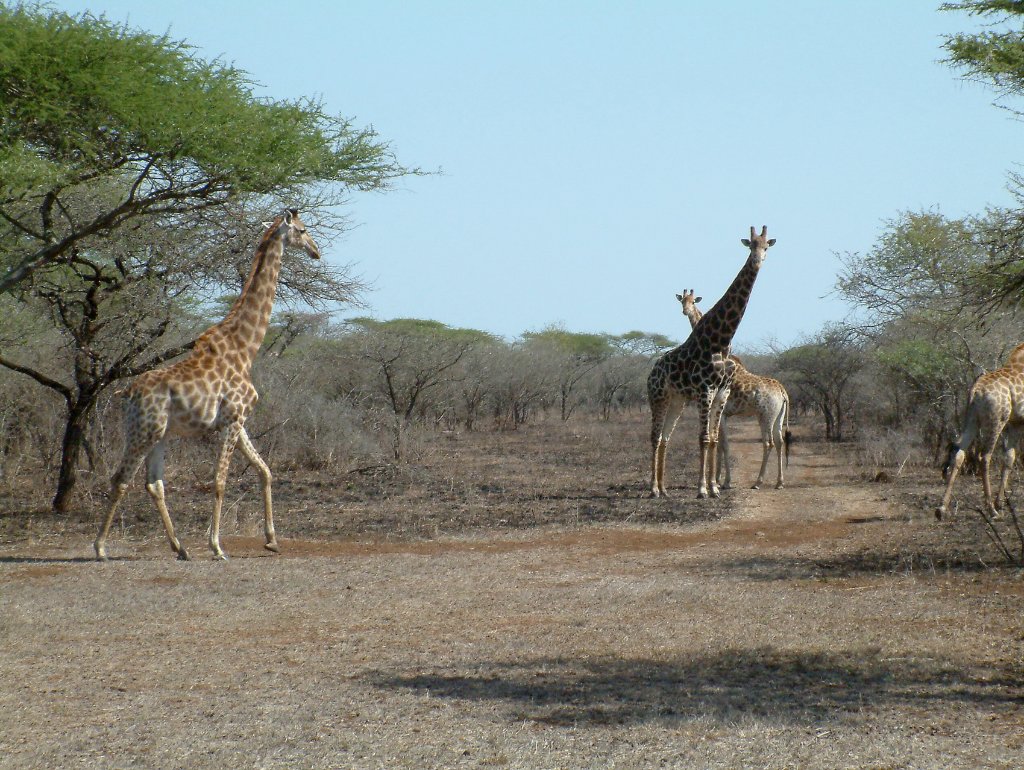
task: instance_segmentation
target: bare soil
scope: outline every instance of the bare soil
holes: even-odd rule
[[[423,441],[415,463],[324,472],[278,471],[274,487],[281,555],[261,549],[259,495],[253,472],[236,468],[223,540],[231,562],[212,562],[204,546],[209,487],[186,470],[170,479],[169,503],[194,561],[175,562],[141,487],[134,492],[109,542],[112,562],[91,560],[98,504],[60,519],[15,489],[0,495],[0,768],[93,768],[582,768],[701,767],[1018,768],[1024,765],[1024,583],[1018,570],[998,567],[1000,558],[969,508],[977,496],[977,479],[963,480],[960,516],[938,525],[931,512],[942,489],[937,475],[883,474],[851,464],[849,450],[811,440],[811,427],[799,426],[785,490],[734,488],[715,501],[695,500],[692,425],[682,424],[669,456],[671,499],[647,499],[646,415],[608,422],[542,423],[514,433],[454,433]],[[752,424],[734,440],[737,482],[751,483],[761,454]]]

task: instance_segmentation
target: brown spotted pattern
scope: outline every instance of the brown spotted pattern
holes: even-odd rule
[[[738,365],[729,358],[731,342],[745,311],[750,294],[768,248],[776,242],[767,238],[766,226],[758,236],[752,226],[750,239],[740,239],[750,250],[747,260],[721,299],[701,318],[688,339],[657,359],[648,378],[648,397],[652,412],[651,445],[652,452],[651,495],[657,497],[665,494],[664,471],[668,442],[686,402],[697,400],[699,409],[700,478],[698,497],[720,496],[715,471],[719,424]]]
[[[763,483],[772,449],[776,450],[778,469],[776,488],[784,488],[784,463],[783,452],[788,439],[789,405],[789,396],[782,383],[771,377],[756,375],[747,370],[737,356],[729,356],[737,366],[720,424],[717,463],[717,476],[722,488],[731,488],[731,465],[728,441],[728,417],[756,416],[758,420],[761,434],[763,451],[761,467],[753,488],[758,489]],[[694,290],[684,290],[683,294],[675,295],[682,307],[682,311],[694,329],[703,315],[696,303],[702,299],[695,296]]]
[[[260,474],[264,505],[266,548],[278,551],[272,516],[271,474],[243,427],[258,398],[251,380],[252,364],[265,336],[274,301],[283,252],[286,246],[302,247],[312,258],[319,258],[319,251],[296,210],[286,210],[268,226],[257,247],[252,268],[241,294],[224,319],[201,335],[190,353],[180,361],[140,375],[125,391],[125,453],[112,481],[111,501],[95,542],[96,558],[106,559],[105,542],[119,502],[144,459],[147,473],[146,487],[161,516],[170,545],[181,560],[189,557],[175,534],[164,496],[164,456],[167,437],[219,432],[223,435],[215,475],[215,498],[208,544],[216,558],[226,558],[219,542],[219,525],[228,468],[236,443]]]
[[[981,375],[971,387],[963,429],[957,441],[952,445],[944,472],[947,477],[947,486],[941,502],[936,511],[936,518],[940,519],[948,513],[954,484],[972,443],[977,440],[981,447],[981,471],[986,508],[992,514],[996,514],[1003,498],[1016,457],[1016,448],[1024,428],[1024,343],[1014,349],[1003,367]],[[1001,439],[1003,447],[1004,463],[999,492],[993,499],[989,472],[992,458]]]

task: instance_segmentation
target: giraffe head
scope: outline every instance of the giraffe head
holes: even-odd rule
[[[750,227],[750,239],[741,239],[741,242],[750,249],[750,254],[749,259],[753,261],[758,268],[763,263],[768,248],[775,244],[776,239],[767,239],[767,226],[763,226],[760,235],[756,234],[754,226]]]
[[[320,259],[320,249],[308,233],[305,225],[301,219],[297,209],[286,209],[268,225],[269,230],[266,237],[277,237],[282,239],[284,246],[291,246],[301,248],[313,259]]]
[[[677,300],[681,303],[683,314],[694,324],[699,320],[702,314],[696,306],[696,303],[702,301],[702,297],[695,297],[695,290],[684,290],[683,294],[676,294]]]

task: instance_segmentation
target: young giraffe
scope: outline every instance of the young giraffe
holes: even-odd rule
[[[986,508],[993,514],[997,513],[1000,497],[1004,495],[1016,457],[1016,447],[1024,429],[1024,343],[1014,349],[1003,367],[981,375],[972,385],[963,429],[958,440],[952,445],[944,471],[948,481],[943,498],[935,513],[937,519],[941,519],[948,511],[954,485],[969,448],[975,439],[980,439],[982,447],[981,458],[981,471]],[[1003,443],[1004,463],[999,494],[993,499],[989,471],[993,454],[1001,438]]]
[[[747,261],[723,296],[703,317],[686,341],[658,358],[648,378],[648,395],[652,413],[651,444],[652,452],[651,497],[665,496],[664,474],[667,445],[679,416],[688,401],[698,400],[699,409],[700,479],[697,497],[720,496],[715,471],[719,424],[736,368],[735,363],[729,360],[730,344],[745,311],[754,282],[768,250],[776,241],[768,238],[766,225],[758,236],[752,226],[749,239],[740,239],[750,250]]]
[[[757,416],[760,428],[763,448],[763,455],[759,474],[752,488],[758,490],[763,482],[772,448],[776,448],[778,463],[777,489],[784,488],[783,451],[785,447],[787,464],[791,434],[788,429],[789,411],[789,396],[781,382],[772,378],[751,373],[736,356],[729,356],[737,366],[734,378],[721,420],[717,464],[717,474],[720,479],[724,468],[725,479],[721,486],[724,490],[731,487],[731,472],[727,425],[728,418],[734,416]],[[702,298],[694,296],[694,290],[684,291],[683,295],[675,294],[682,306],[682,311],[694,329],[703,315],[696,305]]]
[[[223,437],[216,470],[214,506],[208,543],[216,559],[226,559],[219,541],[220,518],[229,463],[236,443],[260,474],[265,514],[265,548],[275,552],[279,550],[273,525],[270,470],[257,452],[243,426],[258,398],[250,376],[253,361],[264,339],[274,300],[283,251],[286,246],[302,247],[314,260],[320,257],[319,248],[307,232],[297,210],[288,209],[272,221],[257,246],[251,271],[241,294],[223,320],[200,335],[187,358],[140,375],[126,390],[125,426],[126,442],[124,457],[112,480],[111,500],[94,545],[98,560],[106,560],[105,544],[117,507],[144,458],[147,472],[146,488],[159,511],[170,545],[182,561],[189,556],[177,537],[165,502],[163,476],[166,438],[173,435],[194,435],[220,430]]]

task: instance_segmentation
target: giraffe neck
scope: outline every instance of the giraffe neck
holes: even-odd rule
[[[268,326],[275,297],[283,250],[282,238],[276,234],[276,228],[270,228],[257,248],[251,271],[241,294],[219,326],[232,341],[237,352],[242,358],[248,369],[262,345]]]
[[[691,329],[695,329],[703,314],[699,309],[694,306],[688,307],[690,308],[684,307],[683,312],[691,324]]]
[[[756,278],[760,267],[760,261],[752,255],[741,269],[728,289],[715,305],[705,314],[694,328],[692,336],[703,340],[712,353],[719,352],[727,354],[733,338],[745,311]]]
[[[1024,344],[1019,345],[1012,351],[1007,360],[1007,366],[1016,369],[1024,369]]]

